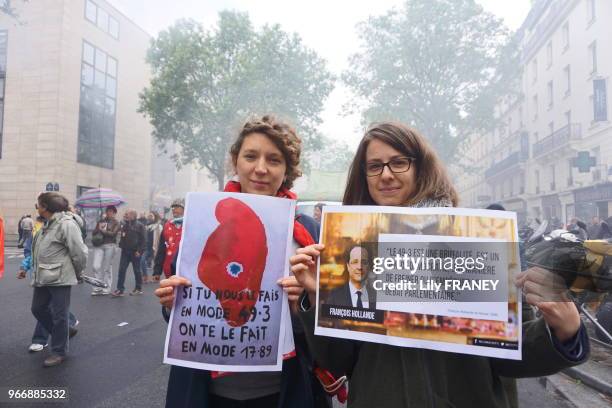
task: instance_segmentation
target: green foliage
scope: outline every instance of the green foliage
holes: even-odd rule
[[[348,111],[361,111],[363,124],[383,120],[397,120],[417,128],[431,141],[444,161],[452,160],[457,151],[457,147],[469,134],[486,132],[495,125],[494,106],[500,96],[510,93],[518,76],[517,48],[510,33],[499,19],[486,12],[472,0],[407,0],[402,9],[394,9],[382,16],[370,18],[358,26],[362,44],[360,51],[351,57],[350,69],[343,74],[343,80],[360,99],[347,105]]]
[[[329,172],[343,172],[347,171],[355,155],[355,150],[351,148],[348,144],[342,141],[332,139],[324,136],[320,139],[323,146],[321,150],[308,155],[307,160],[314,163],[310,166],[314,169]]]
[[[154,139],[162,146],[171,141],[178,143],[181,152],[175,157],[179,165],[194,162],[207,169],[222,188],[226,172],[229,147],[239,132],[240,127],[249,116],[270,113],[295,125],[307,149],[320,146],[319,136],[316,132],[324,102],[333,87],[333,77],[328,71],[324,60],[302,44],[299,37],[282,31],[278,25],[265,26],[258,30],[254,29],[246,13],[220,11],[217,27],[207,30],[194,21],[180,20],[153,40],[147,58],[153,72],[152,84],[141,93],[140,109],[150,120],[154,128]]]

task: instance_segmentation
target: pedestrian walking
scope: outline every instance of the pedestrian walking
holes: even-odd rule
[[[57,192],[47,192],[41,194],[36,205],[39,215],[44,218],[45,222],[40,232],[36,234],[32,249],[32,282],[34,289],[31,311],[36,318],[51,335],[51,355],[44,360],[44,366],[49,367],[61,364],[66,358],[68,351],[70,299],[71,287],[76,284],[86,266],[88,250],[82,239],[80,228],[72,213],[68,212],[68,200]]]
[[[127,269],[131,263],[135,278],[135,288],[130,293],[130,295],[142,295],[142,278],[140,270],[140,258],[144,251],[145,243],[145,228],[141,223],[137,221],[137,212],[129,208],[124,215],[124,220],[121,226],[119,247],[121,248],[121,252],[118,275],[117,288],[111,295],[114,297],[120,297],[124,295],[125,287],[125,280]]]
[[[120,229],[120,224],[116,218],[117,210],[115,206],[108,206],[105,211],[105,215],[96,225],[92,233],[93,257],[93,270],[95,278],[99,279],[107,285],[105,289],[94,287],[91,296],[106,295],[110,294],[112,286],[112,278],[113,262],[117,249],[117,239]]]

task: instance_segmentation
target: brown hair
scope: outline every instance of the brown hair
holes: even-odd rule
[[[266,135],[283,154],[286,164],[285,180],[283,182],[282,187],[289,189],[293,186],[293,182],[302,175],[300,167],[301,141],[293,128],[286,123],[280,121],[269,115],[266,115],[260,118],[253,118],[246,122],[236,140],[230,149],[230,153],[233,164],[236,165],[237,158],[245,138],[251,134],[256,133],[260,133]]]
[[[416,172],[416,187],[414,195],[408,201],[407,205],[413,205],[425,200],[448,200],[456,207],[458,203],[458,195],[452,184],[444,167],[436,153],[423,136],[414,129],[397,122],[383,122],[373,124],[369,127],[361,141],[349,170],[345,192],[343,199],[343,205],[375,205],[368,189],[365,169],[367,148],[370,142],[375,139],[387,144],[396,150],[408,156],[415,158]]]
[[[47,212],[53,213],[69,211],[69,203],[67,199],[62,195],[56,192],[46,192],[40,194],[37,200],[39,205],[43,207]]]

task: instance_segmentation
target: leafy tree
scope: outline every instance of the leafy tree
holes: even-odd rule
[[[457,146],[470,134],[489,131],[495,124],[494,107],[499,97],[510,93],[518,76],[517,48],[510,32],[506,29],[501,20],[486,12],[473,0],[407,0],[401,9],[393,9],[384,15],[370,18],[358,25],[362,46],[360,51],[350,57],[350,69],[343,74],[343,80],[358,97],[357,101],[347,105],[348,110],[361,111],[363,124],[381,120],[397,120],[419,129],[433,144],[444,161],[450,161],[457,151]]]
[[[320,148],[320,136],[316,131],[324,101],[333,88],[333,78],[326,68],[326,63],[313,51],[304,46],[299,37],[282,31],[278,25],[265,26],[258,30],[254,29],[246,13],[222,11],[217,26],[209,30],[194,21],[182,20],[163,32],[153,41],[147,57],[153,73],[150,86],[141,93],[140,109],[150,120],[154,128],[154,139],[162,146],[171,141],[177,142],[181,150],[175,157],[178,165],[194,162],[207,169],[221,190],[226,175],[228,151],[240,127],[250,115],[271,113],[294,124],[307,147]]]
[[[312,154],[313,160],[312,168],[329,172],[342,172],[347,171],[355,155],[355,150],[346,143],[342,141],[332,139],[328,137],[322,137],[321,142],[324,148],[319,151]]]

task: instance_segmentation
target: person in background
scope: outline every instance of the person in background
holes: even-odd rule
[[[84,241],[86,240],[87,236],[87,227],[84,219],[79,210],[75,207],[71,205],[69,205],[69,212],[72,213],[72,214],[80,229],[83,240]]]
[[[159,215],[154,211],[150,211],[147,216],[146,233],[146,240],[145,251],[141,258],[141,263],[140,265],[143,277],[143,283],[148,283],[153,281],[153,279],[149,280],[148,269],[150,268],[151,262],[155,257],[159,246],[159,242],[163,226],[161,223]]]
[[[179,249],[182,233],[184,209],[185,204],[183,199],[175,199],[171,205],[172,219],[165,223],[163,229],[158,245],[155,259],[153,280],[159,282],[162,271],[166,278],[172,276],[172,263]]]
[[[597,238],[599,235],[601,227],[601,222],[599,217],[597,216],[593,216],[590,224],[587,229],[588,238],[592,240]]]
[[[93,296],[110,294],[112,286],[112,276],[113,262],[117,249],[117,238],[120,228],[120,223],[116,220],[117,208],[114,206],[108,206],[105,211],[105,217],[98,222],[92,234],[93,252],[93,268],[94,276],[108,285],[106,289],[95,287],[91,294]]]
[[[32,249],[32,283],[34,287],[31,310],[34,316],[51,335],[51,355],[44,360],[44,367],[50,367],[58,365],[65,360],[68,350],[70,302],[71,287],[77,283],[87,263],[88,248],[84,243],[79,226],[74,217],[68,210],[68,200],[60,194],[53,192],[47,192],[39,195],[36,207],[40,216],[44,218],[45,222],[40,232],[36,234]]]
[[[135,277],[135,287],[129,295],[142,295],[142,278],[140,270],[140,258],[144,251],[145,245],[145,227],[141,223],[137,221],[137,212],[132,209],[128,209],[124,215],[124,220],[121,227],[119,247],[121,248],[121,255],[118,276],[117,289],[112,293],[112,297],[120,297],[124,296],[124,286],[127,269],[131,263]]]
[[[18,246],[16,246],[20,249],[23,248],[23,231],[21,225],[21,221],[28,215],[25,215],[21,216],[17,224],[18,230]]]
[[[31,251],[33,232],[34,222],[29,213],[20,221],[20,227],[22,232],[21,237],[21,242],[23,246],[24,250],[24,256],[27,256]]]
[[[586,240],[588,237],[586,230],[584,228],[585,224],[584,223],[579,221],[576,217],[572,217],[570,221],[566,228],[567,230],[568,231],[576,235],[579,239],[584,240]]]

